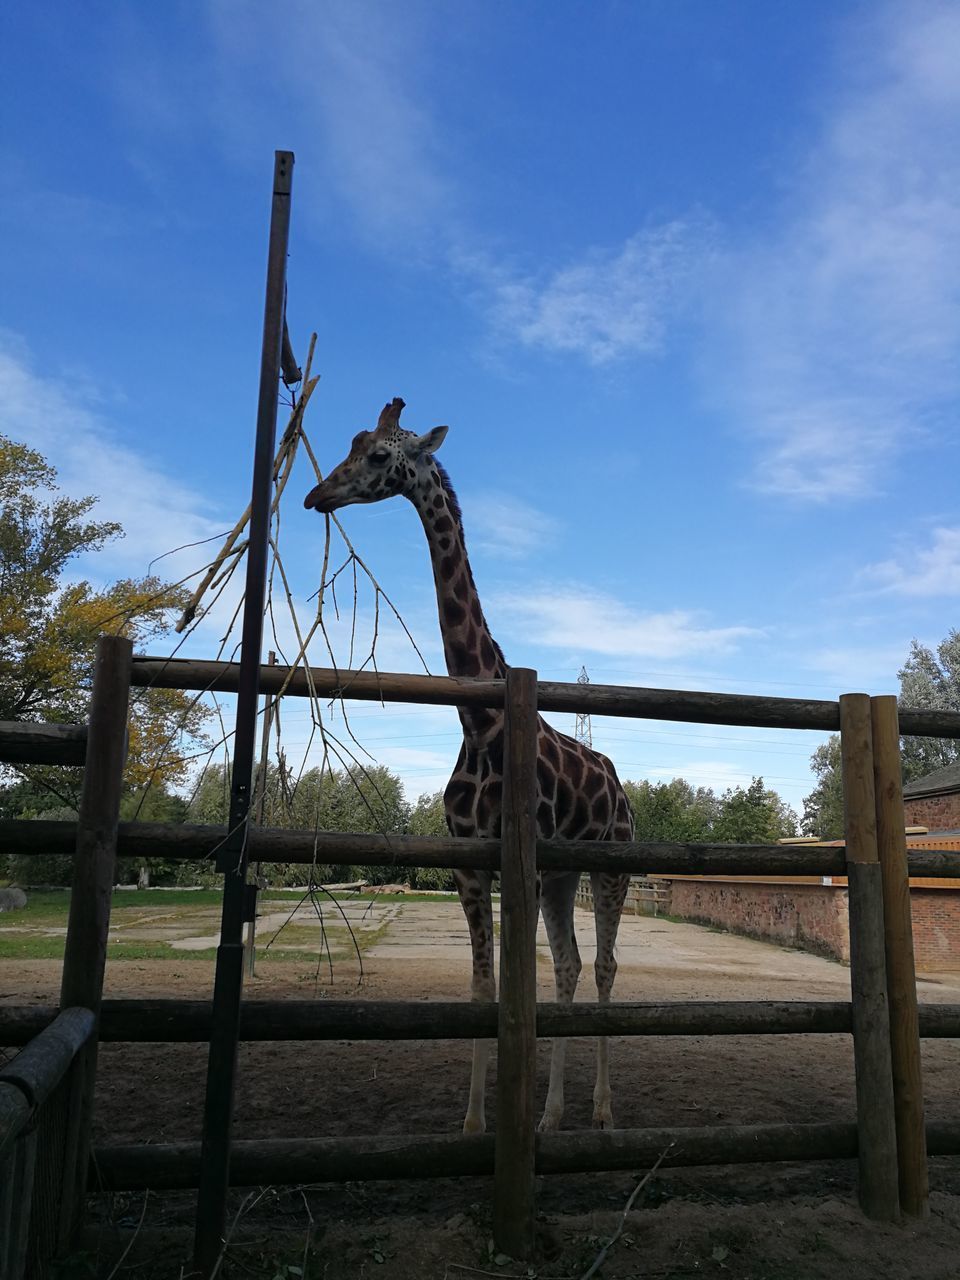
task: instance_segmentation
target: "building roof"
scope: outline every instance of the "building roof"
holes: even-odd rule
[[[903,794],[905,799],[923,797],[952,792],[960,790],[960,762],[953,763],[904,785]]]

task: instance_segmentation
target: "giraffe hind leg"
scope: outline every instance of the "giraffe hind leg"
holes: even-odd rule
[[[615,946],[623,904],[630,877],[592,872],[591,879],[593,893],[596,934],[596,950],[595,973],[599,1005],[609,1004],[617,968]],[[608,1041],[606,1036],[597,1038],[597,1072],[594,1095],[593,1127],[608,1129],[613,1127],[609,1065]]]

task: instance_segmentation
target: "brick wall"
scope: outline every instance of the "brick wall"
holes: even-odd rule
[[[960,828],[960,791],[933,796],[916,798],[904,797],[905,820],[908,826],[920,825],[928,827],[930,831],[943,831]]]
[[[920,970],[960,970],[960,891],[915,888],[910,891],[916,967]]]
[[[848,964],[850,956],[847,893],[845,888],[813,885],[773,885],[701,880],[673,880],[671,915],[698,923],[716,925],[729,930],[834,958]],[[960,891],[916,888],[910,890],[916,967],[920,971],[960,971]]]
[[[715,924],[735,932],[829,956],[849,963],[849,938],[846,889],[805,884],[795,885],[757,884],[702,880],[673,880],[671,914],[700,923]]]

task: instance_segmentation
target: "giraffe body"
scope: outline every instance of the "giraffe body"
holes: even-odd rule
[[[325,513],[353,503],[369,503],[400,494],[412,501],[422,520],[431,554],[447,669],[451,676],[505,678],[507,665],[486,624],[467,556],[458,502],[446,474],[433,456],[447,432],[441,426],[421,437],[398,427],[403,401],[395,400],[383,410],[376,431],[358,433],[347,458],[306,497],[304,505]],[[631,809],[610,760],[555,729],[540,717],[538,725],[538,835],[543,838],[631,840],[635,831]],[[464,739],[459,758],[444,794],[446,821],[452,835],[498,838],[501,833],[504,732],[504,713],[498,710],[460,708]],[[574,904],[579,872],[543,872],[540,882],[540,907],[553,958],[557,1001],[572,1003],[582,967],[574,930]],[[495,956],[490,873],[457,869],[455,879],[470,934],[473,963],[472,998],[478,1001],[496,1000]],[[628,881],[625,875],[592,873],[597,944],[595,972],[599,1003],[609,1002],[616,971],[615,942]],[[490,1041],[474,1043],[470,1093],[464,1132],[481,1132],[485,1128],[484,1101]],[[558,1128],[562,1116],[565,1040],[554,1040],[547,1100],[540,1128]],[[593,1123],[603,1128],[612,1126],[607,1041],[599,1037]]]

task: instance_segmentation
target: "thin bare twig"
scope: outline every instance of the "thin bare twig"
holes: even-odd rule
[[[639,1193],[651,1179],[675,1144],[671,1142],[660,1154],[653,1166],[643,1177],[634,1189],[630,1196],[622,1213],[620,1221],[614,1234],[611,1238],[603,1247],[588,1270],[581,1276],[579,1280],[589,1280],[598,1272],[610,1250],[619,1238],[624,1228],[627,1217]]]

